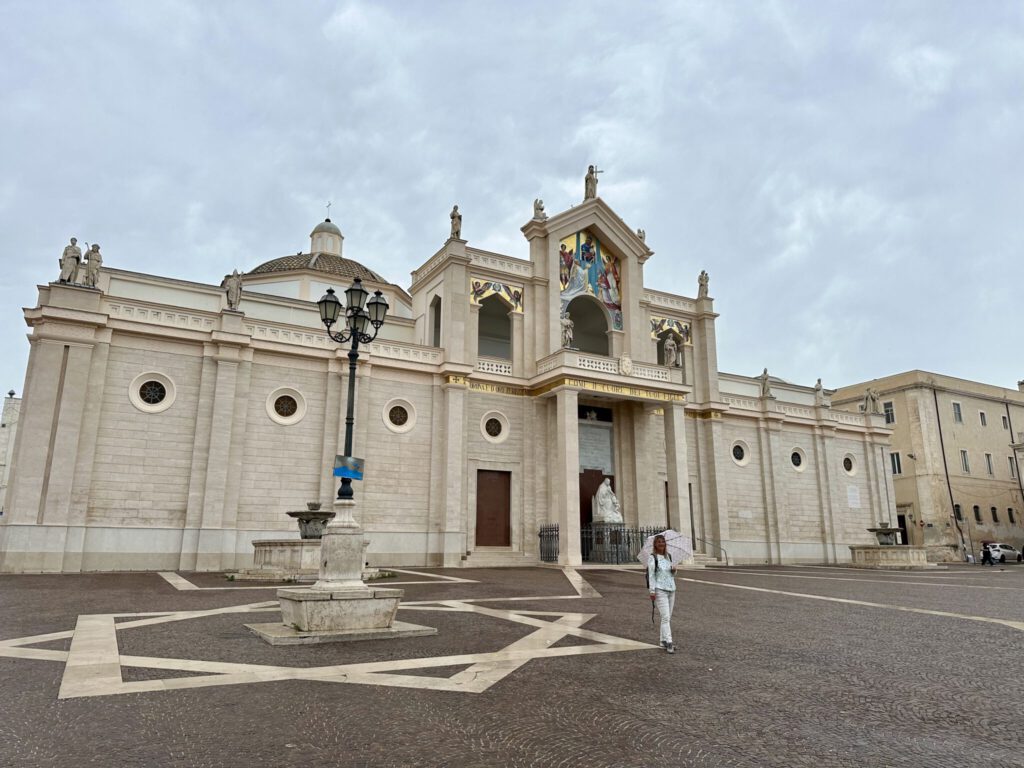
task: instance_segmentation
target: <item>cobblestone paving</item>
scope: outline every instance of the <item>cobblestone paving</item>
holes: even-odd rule
[[[1024,567],[978,568],[894,574],[843,569],[783,568],[712,569],[684,572],[674,623],[678,652],[672,657],[657,649],[533,659],[480,694],[293,680],[58,700],[64,662],[0,657],[4,710],[0,720],[0,766],[110,766],[552,766],[1024,766]],[[123,630],[117,634],[120,654],[303,667],[496,651],[526,635],[531,628],[476,614],[406,610],[401,618],[439,627],[438,636],[293,649],[268,646],[244,629],[244,623],[273,620],[273,613],[226,614]],[[180,592],[156,574],[97,574],[93,575],[0,577],[0,640],[74,629],[78,615],[210,609],[273,600],[274,590],[211,590],[229,583],[211,574],[181,574],[202,589]],[[558,569],[432,570],[478,582],[406,585],[406,601],[467,600],[519,596],[534,600],[484,603],[488,608],[596,614],[582,628],[641,642],[657,642],[640,572],[580,570],[601,598],[558,600],[551,596],[577,594]],[[178,671],[122,667],[124,681],[188,676]],[[459,666],[407,671],[425,678],[452,676]],[[58,639],[32,647],[66,652],[70,640]],[[569,637],[554,646],[587,645],[588,641]],[[882,606],[913,608],[955,615],[906,612]],[[1002,619],[1011,624],[982,623],[978,618]]]

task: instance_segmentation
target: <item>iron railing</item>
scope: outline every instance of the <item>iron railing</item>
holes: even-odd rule
[[[558,524],[546,524],[540,526],[539,532],[540,546],[539,545],[541,562],[557,562],[559,550],[559,528]]]
[[[582,562],[614,565],[623,564],[638,564],[637,555],[648,537],[662,532],[663,527],[643,527],[637,528],[611,524],[595,524],[585,526],[580,530]],[[559,526],[555,524],[546,524],[539,527],[540,557],[543,562],[557,562],[559,551]]]

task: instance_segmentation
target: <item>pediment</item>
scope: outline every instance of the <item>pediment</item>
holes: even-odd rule
[[[601,245],[620,258],[635,259],[642,265],[653,253],[640,238],[611,207],[600,198],[585,200],[581,205],[571,208],[544,221],[547,237],[560,241],[580,231],[589,230],[601,241]]]

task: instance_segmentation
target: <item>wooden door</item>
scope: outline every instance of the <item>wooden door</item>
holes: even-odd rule
[[[475,546],[511,546],[510,502],[511,472],[478,469],[477,476],[476,499],[476,523]]]
[[[580,521],[581,527],[588,525],[592,522],[593,513],[592,506],[593,497],[602,483],[606,475],[601,470],[587,469],[580,473],[579,479],[580,499]],[[607,476],[611,478],[611,484],[614,491],[614,476]]]

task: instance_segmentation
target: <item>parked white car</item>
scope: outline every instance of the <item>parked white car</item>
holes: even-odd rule
[[[982,555],[987,548],[991,553],[993,561],[1002,563],[1015,561],[1020,562],[1024,561],[1024,555],[1012,546],[1002,543],[990,543],[983,546]]]

